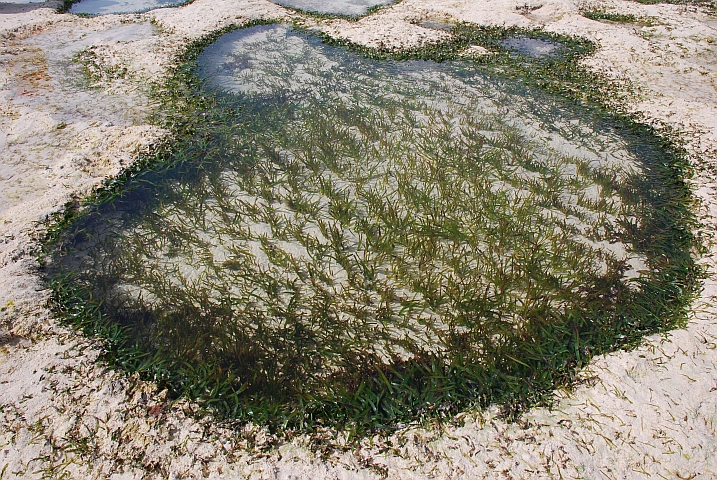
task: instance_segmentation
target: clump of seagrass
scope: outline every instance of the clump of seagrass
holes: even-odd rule
[[[121,354],[117,359],[236,417],[304,429],[320,423],[388,426],[423,415],[441,415],[477,402],[526,405],[569,377],[593,353],[634,341],[641,333],[672,325],[662,315],[673,311],[668,302],[693,274],[690,253],[669,251],[690,243],[678,221],[665,217],[664,202],[684,202],[679,182],[667,183],[652,163],[663,153],[643,138],[621,133],[607,123],[513,84],[491,81],[472,63],[377,63],[276,25],[230,33],[199,58],[207,95],[191,137],[175,149],[169,167],[148,172],[129,182],[124,192],[74,223],[74,230],[64,238],[55,293],[67,316],[83,308],[81,326],[100,331]]]

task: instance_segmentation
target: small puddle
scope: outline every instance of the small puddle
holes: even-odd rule
[[[75,14],[99,15],[110,14],[139,13],[159,8],[178,6],[185,4],[187,0],[83,0],[72,5],[69,12]]]
[[[563,48],[559,43],[544,39],[538,39],[525,36],[513,36],[500,41],[500,45],[505,48],[520,55],[524,55],[536,58],[551,57],[559,55]]]
[[[354,17],[366,14],[372,8],[378,6],[383,6],[392,4],[396,0],[270,0],[275,3],[287,7],[307,12]]]
[[[197,134],[178,145],[170,166],[138,175],[119,197],[103,204],[77,224],[55,262],[89,292],[108,322],[126,334],[123,346],[157,361],[155,374],[175,379],[196,396],[215,390],[229,415],[270,421],[281,417],[298,426],[312,418],[383,425],[442,408],[451,410],[480,401],[531,397],[534,388],[548,390],[567,370],[632,328],[650,330],[641,322],[647,310],[666,303],[653,301],[651,282],[669,249],[646,247],[663,236],[657,206],[666,196],[650,168],[664,159],[656,142],[618,130],[607,121],[510,80],[487,76],[472,62],[373,61],[277,24],[231,32],[207,48],[197,61],[204,92],[216,107],[195,114]],[[545,47],[544,41],[516,44]]]
[[[455,27],[456,23],[455,21],[443,20],[433,19],[435,20],[426,20],[419,23],[418,25],[425,28],[442,31],[450,31]]]

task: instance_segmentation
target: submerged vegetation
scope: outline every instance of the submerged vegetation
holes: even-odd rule
[[[86,332],[105,338],[109,361],[158,381],[177,395],[185,394],[231,418],[284,428],[311,430],[318,425],[382,429],[428,417],[449,416],[468,406],[498,404],[511,414],[544,400],[556,386],[570,384],[577,370],[597,354],[638,343],[643,335],[683,326],[685,309],[696,287],[690,192],[683,182],[686,163],[678,151],[648,128],[612,114],[595,102],[599,91],[573,61],[593,48],[586,42],[538,32],[456,26],[453,41],[410,51],[371,50],[315,37],[275,25],[243,30],[193,46],[168,87],[173,96],[164,109],[178,141],[100,189],[84,209],[70,209],[50,232],[52,285],[57,313]],[[534,55],[510,38],[526,38],[556,45],[549,55]],[[462,59],[464,50],[476,43],[494,52],[474,60]],[[556,97],[554,91],[595,106],[579,107]]]
[[[656,25],[655,21],[649,17],[638,16],[631,14],[626,14],[609,12],[603,9],[598,9],[594,10],[586,10],[582,11],[582,15],[587,18],[598,21],[606,21],[618,23],[624,23],[650,27]]]
[[[98,15],[131,13],[140,13],[159,8],[176,7],[183,6],[194,0],[64,0],[58,10],[61,13],[71,13],[76,15],[89,17]]]

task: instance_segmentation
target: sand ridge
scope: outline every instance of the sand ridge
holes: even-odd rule
[[[189,5],[144,13],[87,18],[56,14],[52,4],[0,4],[0,385],[0,470],[2,478],[161,478],[667,478],[714,478],[717,474],[717,283],[713,272],[693,308],[688,328],[649,338],[641,348],[596,358],[582,374],[585,383],[571,392],[560,392],[554,409],[535,408],[515,423],[506,423],[493,411],[465,415],[462,426],[408,427],[387,439],[368,440],[348,452],[311,453],[301,437],[259,454],[253,447],[270,440],[263,432],[238,433],[207,418],[199,420],[187,413],[195,407],[185,400],[171,406],[153,384],[110,371],[97,361],[98,342],[79,336],[56,324],[45,306],[48,294],[39,278],[36,259],[38,223],[72,197],[83,195],[105,178],[116,174],[143,150],[166,134],[148,121],[153,107],[145,90],[149,83],[161,84],[177,53],[189,42],[222,27],[255,19],[297,19],[294,13],[266,0],[197,0]],[[717,20],[695,6],[643,5],[620,0],[527,2],[511,0],[407,0],[358,21],[306,19],[306,24],[360,44],[408,46],[445,37],[445,32],[416,25],[422,21],[462,21],[491,25],[541,26],[550,31],[597,40],[600,49],[583,63],[590,68],[631,84],[637,93],[624,108],[645,121],[679,128],[696,165],[695,193],[702,202],[700,215],[707,242],[717,223],[717,59]],[[99,79],[95,85],[85,85],[71,58],[83,49],[93,51],[98,65],[123,74]],[[651,26],[592,21],[580,15],[580,9],[598,9],[652,18]],[[702,263],[713,269],[717,247],[711,242]]]

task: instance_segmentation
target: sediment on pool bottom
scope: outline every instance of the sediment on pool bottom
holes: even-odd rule
[[[646,169],[633,140],[603,121],[505,79],[489,79],[471,62],[374,62],[281,26],[262,26],[227,34],[204,51],[198,62],[205,93],[216,101],[215,109],[202,113],[197,135],[178,148],[176,166],[146,176],[122,196],[87,218],[72,248],[61,260],[103,302],[105,314],[124,326],[143,349],[174,361],[220,366],[246,394],[289,404],[305,397],[328,400],[384,371],[403,372],[438,364],[446,378],[465,367],[466,395],[506,358],[526,358],[541,349],[556,348],[552,331],[566,325],[604,321],[642,291],[654,264],[635,236],[648,227],[650,207],[639,186]]]

